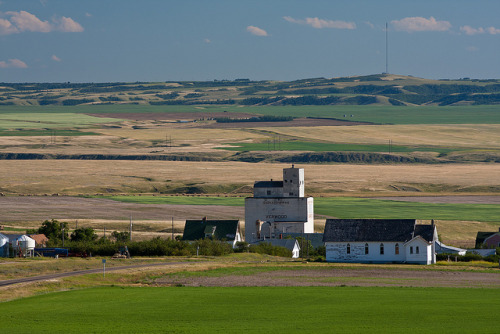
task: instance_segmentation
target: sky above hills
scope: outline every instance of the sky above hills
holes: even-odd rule
[[[218,80],[244,78],[255,80],[290,80],[318,77],[334,77],[383,73],[386,68],[386,22],[388,26],[389,73],[436,79],[477,78],[500,78],[500,1],[492,0],[234,0],[0,0],[0,82],[89,82],[199,80]]]

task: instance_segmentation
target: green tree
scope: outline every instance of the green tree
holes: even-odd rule
[[[60,222],[54,219],[49,220],[45,220],[40,228],[36,231],[40,234],[44,234],[49,240],[51,245],[58,245],[62,244],[63,234],[65,240],[68,240],[68,222]]]
[[[126,242],[130,240],[130,233],[128,232],[119,232],[116,231],[112,232],[111,236],[116,239],[117,242]]]
[[[93,228],[88,227],[86,228],[79,228],[75,230],[74,231],[71,235],[71,240],[74,241],[90,242],[95,241],[98,237]]]

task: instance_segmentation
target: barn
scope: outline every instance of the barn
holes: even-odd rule
[[[433,222],[429,225],[417,224],[417,220],[409,219],[327,219],[323,239],[326,249],[326,261],[332,262],[375,263],[402,263],[431,264],[436,262],[435,247],[435,242],[438,238],[436,228]]]

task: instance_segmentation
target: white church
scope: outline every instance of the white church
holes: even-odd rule
[[[283,181],[258,181],[254,182],[253,197],[245,198],[245,241],[251,243],[261,240],[270,239],[280,239],[282,233],[314,233],[314,206],[312,197],[304,197],[304,169],[300,168],[295,168],[293,164],[292,167],[283,169]]]

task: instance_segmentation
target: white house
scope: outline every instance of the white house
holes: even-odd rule
[[[436,262],[435,242],[438,238],[435,224],[425,225],[416,224],[416,220],[406,219],[327,219],[323,239],[326,249],[326,261],[331,262],[381,263],[404,263],[431,264]]]
[[[267,239],[279,239],[280,235],[284,233],[314,233],[314,206],[312,197],[304,197],[304,170],[301,168],[295,168],[292,164],[292,167],[283,169],[283,181],[255,181],[253,196],[245,199],[245,240],[250,243],[260,240]]]

